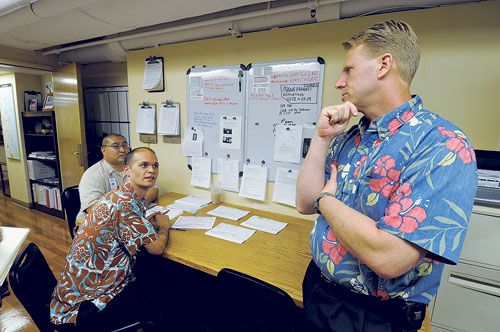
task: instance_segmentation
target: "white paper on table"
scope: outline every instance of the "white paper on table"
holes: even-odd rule
[[[180,216],[177,220],[170,228],[177,229],[211,229],[216,219],[215,217],[198,217],[184,216]]]
[[[220,206],[206,213],[208,214],[233,220],[238,220],[251,212],[243,210],[228,207],[224,206]]]
[[[281,203],[289,205],[295,207],[296,189],[296,184],[298,176],[299,170],[290,169],[279,167],[277,170],[274,187],[273,196],[272,200]]]
[[[143,90],[163,90],[163,60],[157,58],[153,61],[146,60],[145,63],[143,86],[142,85]]]
[[[202,130],[195,127],[185,127],[184,132],[184,136],[182,148],[184,156],[202,156],[202,146],[204,137]]]
[[[144,134],[154,134],[155,132],[156,112],[155,114],[156,109],[155,105],[144,106],[140,105],[138,108],[137,119],[137,123],[136,132]]]
[[[300,158],[302,135],[303,126],[277,125],[276,128],[275,140],[274,149],[274,161],[290,162],[300,164]]]
[[[173,203],[165,207],[173,210],[178,210],[188,212],[192,214],[195,214],[201,207],[198,205],[189,204],[185,203]]]
[[[268,168],[262,165],[257,165],[245,164],[244,166],[242,183],[240,189],[239,196],[245,197],[262,201],[265,201],[266,197],[267,178],[267,174]]]
[[[270,233],[275,234],[279,233],[283,228],[287,226],[287,223],[285,223],[257,216],[253,216],[245,221],[240,224],[240,225]]]
[[[191,185],[200,187],[209,188],[211,180],[211,157],[196,157],[192,156],[192,170]]]
[[[191,204],[198,205],[201,207],[208,205],[210,202],[211,204],[211,198],[207,198],[190,195],[179,199],[175,200],[176,203],[186,203]]]
[[[246,228],[228,224],[224,223],[220,223],[220,224],[205,233],[207,235],[237,243],[241,244],[247,240],[251,236],[255,233],[255,230],[250,230]]]
[[[4,281],[7,276],[16,256],[31,229],[27,228],[6,227],[1,227],[2,231],[2,239],[0,242],[0,285],[2,285]]]
[[[178,209],[166,207],[158,205],[155,205],[155,206],[146,210],[145,218],[147,219],[150,215],[156,212],[160,212],[161,214],[166,215],[168,216],[170,220],[172,220],[183,213],[183,209]]]
[[[166,105],[168,104],[162,104],[159,115],[158,128],[158,134],[165,135],[179,135],[179,104]]]
[[[221,189],[233,191],[238,192],[239,188],[239,164],[238,160],[230,159],[218,158],[218,184]]]
[[[241,116],[220,116],[219,137],[219,148],[226,149],[241,150]]]

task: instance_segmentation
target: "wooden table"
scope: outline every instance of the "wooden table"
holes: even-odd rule
[[[197,212],[196,216],[210,216],[205,213],[221,205],[245,210],[251,212],[238,221],[217,217],[214,226],[223,223],[238,225],[254,215],[288,223],[286,227],[276,235],[257,230],[244,244],[239,244],[209,236],[204,234],[208,230],[190,229],[183,231],[170,230],[169,242],[163,256],[172,260],[215,276],[223,268],[230,268],[245,273],[281,288],[290,295],[298,306],[303,307],[302,294],[302,282],[307,266],[311,259],[309,248],[309,237],[314,221],[249,208],[226,203],[215,205],[210,204]],[[174,193],[169,193],[159,197],[159,204],[165,206],[186,195]],[[185,211],[183,215],[191,215]]]

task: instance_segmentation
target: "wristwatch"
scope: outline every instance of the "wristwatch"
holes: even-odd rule
[[[320,192],[314,199],[314,207],[316,211],[316,213],[322,213],[319,210],[319,201],[322,197],[327,196],[329,196],[335,198],[335,197],[336,196],[329,192]]]

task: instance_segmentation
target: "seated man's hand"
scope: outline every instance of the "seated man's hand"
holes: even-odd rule
[[[171,226],[169,217],[168,216],[168,215],[159,214],[155,216],[155,221],[154,225],[160,229],[164,229],[168,230],[170,227]]]

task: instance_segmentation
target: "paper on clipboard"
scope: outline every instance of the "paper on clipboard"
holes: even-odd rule
[[[163,90],[163,58],[153,58],[145,60],[145,65],[143,85],[143,89],[148,91],[152,91]]]
[[[162,104],[159,115],[158,128],[158,134],[165,135],[179,135],[179,104]]]
[[[138,107],[137,120],[137,125],[136,132],[144,134],[155,134],[156,121],[156,109],[155,105],[141,105]]]

